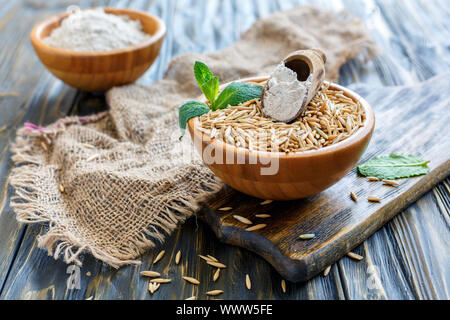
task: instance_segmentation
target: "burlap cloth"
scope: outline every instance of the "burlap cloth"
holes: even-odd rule
[[[10,177],[10,183],[16,189],[11,204],[20,223],[48,223],[48,228],[38,239],[39,248],[45,247],[54,258],[62,257],[66,263],[80,263],[79,254],[87,251],[97,258],[114,267],[140,262],[135,259],[158,242],[162,242],[176,227],[198,209],[198,201],[220,189],[222,185],[189,146],[189,138],[185,137],[183,144],[179,142],[177,107],[186,100],[195,98],[200,92],[193,76],[193,64],[195,60],[203,60],[220,79],[221,83],[243,77],[269,73],[276,64],[291,51],[307,48],[320,48],[327,53],[327,78],[336,82],[340,66],[348,60],[361,54],[367,58],[374,54],[375,46],[368,37],[361,21],[346,14],[323,11],[313,7],[301,7],[289,11],[279,12],[258,21],[233,45],[220,51],[206,54],[187,54],[177,57],[171,62],[163,79],[149,86],[135,84],[111,89],[106,96],[110,111],[92,116],[64,118],[45,128],[27,124],[20,129],[13,149],[15,166]]]

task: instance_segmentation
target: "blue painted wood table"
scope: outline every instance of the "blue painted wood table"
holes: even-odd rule
[[[68,114],[87,114],[105,109],[104,96],[80,92],[65,85],[45,70],[34,53],[28,36],[32,26],[47,17],[62,11],[73,3],[81,7],[102,6],[127,7],[151,12],[163,18],[168,28],[168,33],[158,60],[138,82],[148,84],[162,77],[170,58],[181,53],[211,51],[231,45],[257,19],[275,11],[309,3],[336,9],[347,9],[364,20],[373,38],[383,50],[382,55],[369,63],[353,60],[342,67],[340,82],[344,85],[357,82],[383,86],[413,84],[450,70],[450,4],[448,0],[388,0],[378,1],[344,0],[328,1],[278,0],[228,0],[224,1],[164,0],[86,1],[2,0],[0,6],[0,299],[167,299],[182,299],[194,295],[205,298],[204,293],[212,288],[210,278],[213,271],[195,257],[199,254],[208,253],[217,257],[229,266],[213,287],[227,287],[221,298],[228,299],[449,299],[450,275],[449,245],[450,241],[450,194],[448,178],[436,186],[354,250],[365,257],[364,261],[356,262],[346,257],[333,265],[328,277],[318,276],[305,283],[288,283],[285,294],[280,285],[281,277],[266,261],[249,251],[220,243],[207,225],[192,218],[172,235],[163,247],[166,251],[166,258],[159,263],[158,269],[178,279],[187,268],[201,280],[200,286],[193,286],[181,281],[162,287],[153,296],[148,293],[148,281],[139,275],[140,267],[130,266],[115,270],[86,255],[81,269],[54,260],[36,246],[36,238],[46,226],[18,224],[9,203],[12,191],[7,182],[12,165],[10,148],[15,136],[16,129],[26,121],[44,125]],[[142,256],[143,269],[150,267],[157,250]],[[172,258],[179,249],[183,252],[183,264],[175,266]],[[245,276],[249,272],[255,280],[251,291],[245,288]],[[67,286],[70,273],[79,275],[79,282],[72,288]]]

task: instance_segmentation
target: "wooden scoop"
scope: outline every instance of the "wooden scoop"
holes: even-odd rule
[[[302,102],[295,105],[289,106],[290,107],[298,109],[294,116],[289,119],[276,119],[276,115],[270,115],[270,117],[278,121],[289,122],[297,118],[304,110],[319,90],[325,77],[325,69],[326,55],[319,49],[309,49],[307,50],[299,50],[291,53],[283,59],[283,61],[286,67],[294,71],[297,75],[297,79],[302,82],[306,81],[311,74],[312,77],[311,82],[307,89]],[[262,106],[262,110],[264,113],[264,97],[268,88],[269,80],[263,89],[261,100]]]

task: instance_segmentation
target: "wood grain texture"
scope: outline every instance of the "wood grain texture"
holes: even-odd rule
[[[318,276],[304,283],[287,283],[287,292],[283,293],[280,286],[281,276],[264,260],[252,252],[220,243],[206,224],[195,218],[188,220],[163,246],[166,251],[165,258],[153,267],[151,262],[158,249],[143,256],[141,268],[131,266],[115,271],[86,255],[82,261],[80,289],[67,289],[67,265],[50,257],[35,245],[35,238],[45,226],[31,226],[19,232],[12,212],[7,205],[11,192],[1,180],[0,203],[6,204],[0,216],[0,280],[0,299],[36,298],[51,299],[83,299],[91,296],[95,299],[183,299],[197,293],[203,300],[208,289],[224,289],[223,299],[412,299],[449,298],[449,258],[441,251],[445,241],[439,235],[449,231],[449,181],[439,184],[409,208],[405,210],[353,251],[366,257],[358,263],[346,257],[334,264],[328,277]],[[216,50],[229,45],[258,18],[274,11],[308,3],[339,9],[345,8],[364,19],[371,35],[383,49],[383,55],[368,63],[357,60],[350,61],[341,70],[341,85],[357,82],[379,85],[413,84],[450,69],[448,58],[450,31],[446,1],[407,0],[403,1],[362,1],[358,0],[322,1],[291,0],[273,1],[264,0],[252,1],[229,0],[225,1],[163,0],[99,1],[69,2],[82,6],[105,5],[144,10],[162,17],[169,29],[158,59],[138,82],[146,85],[162,77],[167,64],[174,55],[192,51],[199,52]],[[23,88],[24,95],[6,100],[12,106],[22,105],[26,101],[33,101],[31,113],[44,124],[51,122],[40,102],[58,100],[62,89],[65,94],[60,103],[65,107],[74,103],[76,113],[94,113],[105,108],[103,96],[87,94],[74,95],[74,91],[62,85],[45,71],[31,51],[31,44],[27,42],[27,30],[8,40],[8,50],[0,50],[0,56],[10,58],[0,60],[0,91],[19,91]],[[0,37],[6,37],[5,30],[31,29],[33,19],[39,20],[66,9],[67,2],[29,1],[3,1],[0,7]],[[202,283],[197,287],[180,280],[163,286],[152,296],[147,291],[148,282],[139,275],[139,270],[153,268],[176,279],[185,274],[198,278]],[[212,254],[228,266],[216,283],[209,281],[214,270],[198,259],[196,254]],[[183,253],[182,262],[177,267],[171,259],[180,248]],[[252,291],[247,290],[243,283],[246,272],[252,277]],[[24,78],[21,72],[13,72],[20,67],[35,71]],[[2,162],[0,176],[4,179],[9,171]],[[11,143],[12,135],[0,137],[0,143]],[[424,250],[418,251],[403,240],[408,239]],[[0,103],[0,124],[3,119],[4,98]],[[393,227],[400,219],[404,222],[402,228]],[[20,118],[10,126],[15,128],[21,124]],[[374,289],[370,284],[374,278],[378,284]],[[6,22],[21,21],[19,26]],[[412,238],[409,230],[418,230]]]
[[[448,258],[443,247],[449,241],[448,226],[448,209],[442,210],[437,207],[437,203],[442,201],[441,195],[436,196],[440,189],[448,184],[448,179],[407,209],[397,216],[388,224],[377,232],[355,251],[365,257],[363,261],[356,263],[348,258],[341,259],[338,264],[343,280],[345,295],[357,299],[447,299],[449,278],[448,272],[442,269],[448,265]]]
[[[21,242],[27,228],[18,224],[9,203],[11,193],[8,187],[8,179],[10,171],[12,165],[10,147],[14,139],[16,129],[26,121],[30,121],[38,124],[47,123],[55,120],[66,114],[71,104],[76,91],[64,86],[46,73],[34,53],[28,38],[29,32],[33,25],[45,17],[48,12],[42,11],[37,12],[31,11],[18,2],[9,2],[0,8],[0,41],[2,45],[0,49],[0,92],[19,92],[18,96],[0,98],[0,235],[0,289],[4,283]],[[22,23],[14,23],[19,15]],[[29,58],[18,61],[19,56]]]

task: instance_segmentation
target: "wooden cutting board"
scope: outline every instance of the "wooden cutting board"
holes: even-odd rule
[[[430,172],[423,176],[398,180],[401,186],[395,187],[384,186],[381,182],[369,182],[366,178],[358,176],[355,169],[348,174],[339,182],[325,191],[309,198],[295,201],[275,202],[265,205],[261,205],[262,200],[250,197],[226,187],[205,205],[199,216],[211,226],[220,241],[248,249],[258,254],[268,261],[285,279],[295,282],[308,280],[338,260],[352,249],[357,246],[403,209],[416,200],[433,186],[450,174],[450,140],[449,136],[450,112],[450,72],[413,87],[397,87],[372,89],[364,86],[353,87],[357,92],[368,100],[374,109],[376,117],[376,125],[373,139],[359,163],[364,162],[373,157],[393,153],[414,154],[430,161]],[[266,227],[256,231],[245,231],[246,225],[234,219],[232,215],[239,215],[250,219],[254,224],[265,223]],[[381,203],[369,203],[366,198],[373,195],[382,198]],[[314,233],[315,237],[310,240],[301,240],[298,236],[306,233]],[[348,194],[353,191],[359,199],[355,203]],[[270,218],[256,218],[255,214],[271,214]],[[228,211],[217,210],[224,207],[233,207]]]

